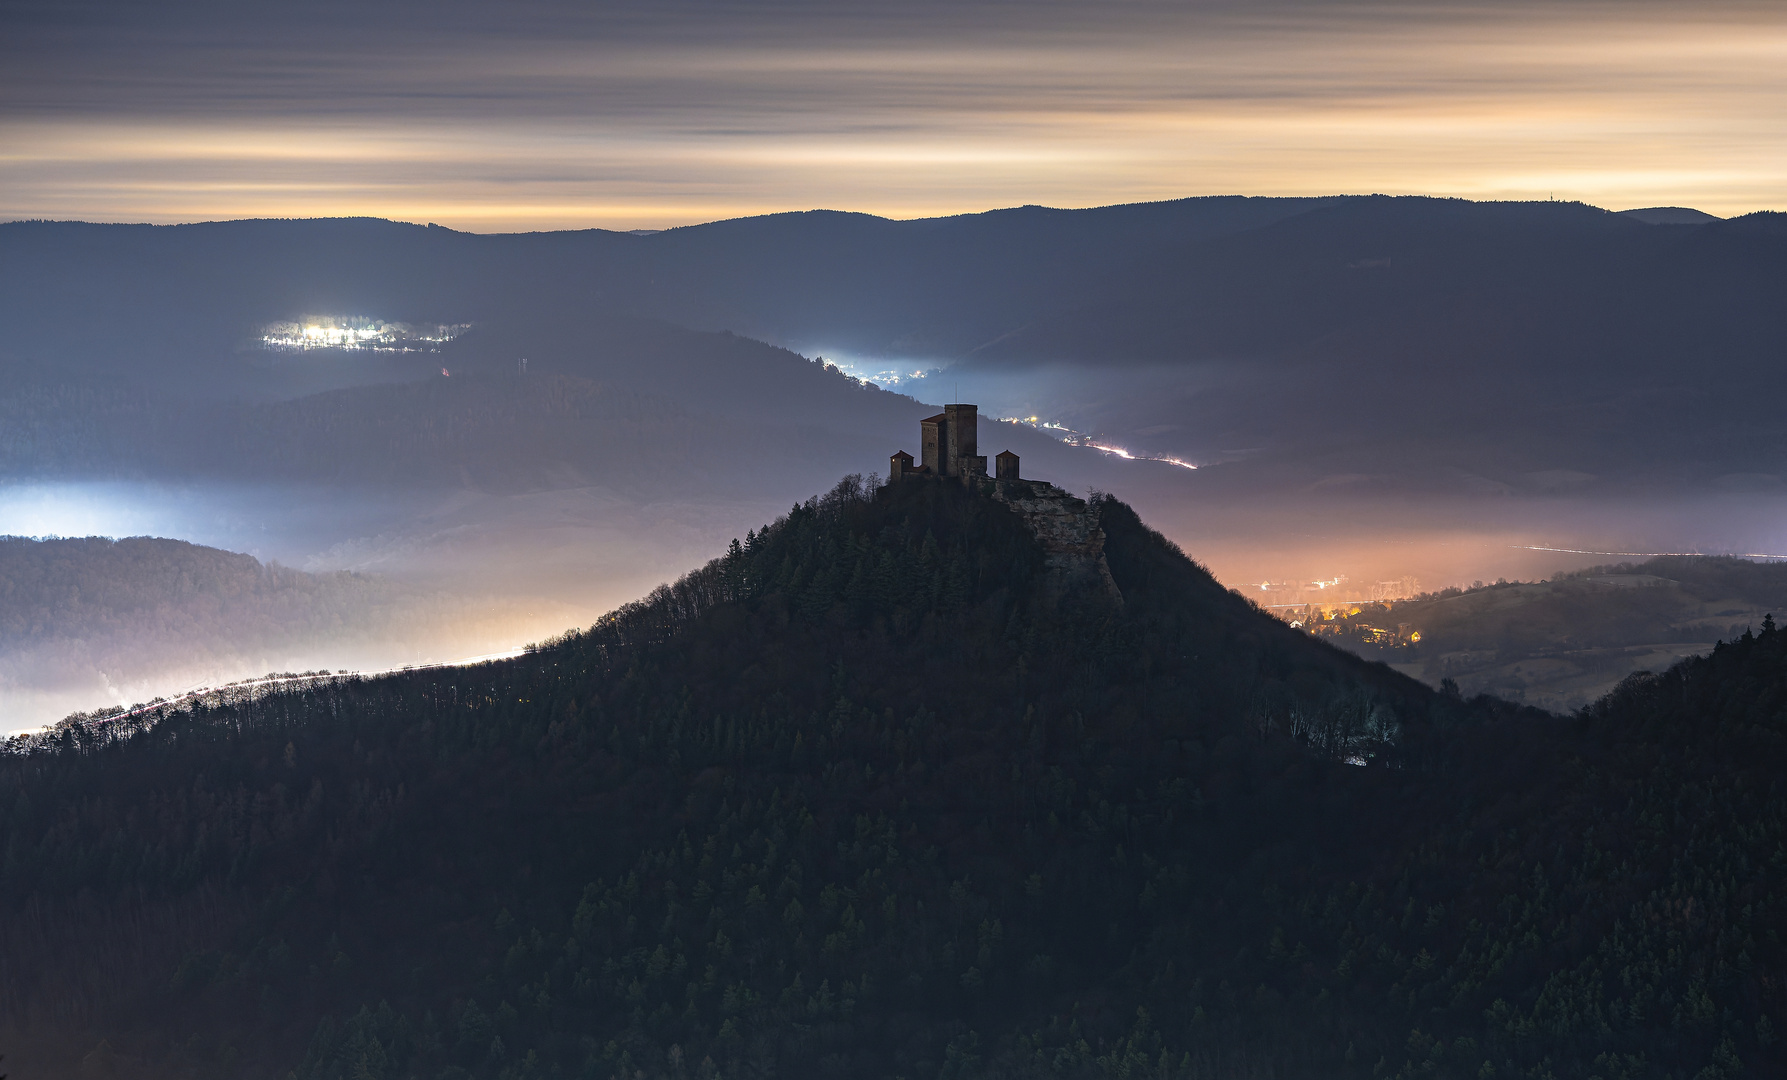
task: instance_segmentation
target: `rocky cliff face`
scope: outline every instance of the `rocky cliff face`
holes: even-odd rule
[[[1044,481],[1028,480],[1000,480],[993,483],[993,497],[1023,517],[1044,547],[1048,566],[1059,588],[1090,586],[1120,603],[1122,597],[1109,571],[1104,554],[1105,537],[1095,508],[1066,491]]]

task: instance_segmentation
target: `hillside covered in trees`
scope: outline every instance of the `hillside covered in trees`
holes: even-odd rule
[[[474,487],[494,491],[534,491],[599,483],[631,492],[705,495],[750,482],[745,470],[783,476],[842,446],[871,460],[924,409],[909,398],[872,389],[821,363],[747,339],[625,319],[594,324],[580,311],[481,326],[439,354],[376,356],[358,363],[370,385],[329,386],[309,393],[279,394],[268,388],[324,361],[253,354],[238,366],[267,384],[226,402],[106,377],[73,377],[42,364],[24,367],[0,389],[0,476],[19,480],[180,479],[266,483],[314,481],[358,489],[407,490]],[[1024,432],[1038,446],[1051,440]]]
[[[14,1075],[351,1078],[742,1077],[1696,1077],[1770,1076],[1782,1068],[1787,722],[1787,638],[1770,625],[1660,676],[1635,680],[1575,719],[1444,694],[1307,637],[1228,592],[1114,498],[1095,501],[1120,599],[1052,588],[1041,547],[1002,505],[957,487],[918,482],[877,489],[850,479],[639,603],[511,662],[310,687],[12,742],[0,764],[0,1042]]]

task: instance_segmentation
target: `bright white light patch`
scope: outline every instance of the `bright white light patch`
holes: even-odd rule
[[[470,324],[438,324],[421,326],[354,316],[307,315],[296,321],[276,322],[263,328],[260,341],[265,348],[281,351],[300,351],[312,349],[367,350],[378,352],[437,352],[442,345],[470,329]]]
[[[176,531],[179,515],[127,485],[103,483],[67,483],[0,487],[0,534],[35,537],[59,537],[167,535]]]

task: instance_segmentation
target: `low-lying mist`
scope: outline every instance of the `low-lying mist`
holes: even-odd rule
[[[40,536],[162,536],[246,555],[324,581],[354,575],[322,604],[263,605],[234,623],[220,608],[171,595],[140,605],[136,616],[79,622],[82,609],[67,608],[52,631],[0,641],[0,714],[7,730],[31,729],[75,711],[130,704],[273,671],[378,670],[408,664],[442,663],[507,651],[581,625],[700,564],[825,484],[817,462],[810,477],[791,473],[775,492],[753,490],[726,501],[667,492],[658,501],[595,486],[509,493],[462,489],[412,490],[276,485],[129,482],[20,484],[0,488],[0,518],[11,532]],[[1427,497],[1327,489],[1296,494],[1235,492],[1231,464],[1193,471],[1056,444],[1025,470],[1083,494],[1095,488],[1117,493],[1224,582],[1265,605],[1286,600],[1288,590],[1324,582],[1333,601],[1390,597],[1495,579],[1532,580],[1611,561],[1608,553],[1779,551],[1786,545],[1787,498],[1728,495],[1639,500],[1494,495]],[[839,461],[832,472],[873,472],[876,462]]]

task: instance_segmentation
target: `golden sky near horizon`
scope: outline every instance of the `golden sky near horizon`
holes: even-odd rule
[[[1431,194],[1486,199],[1574,199],[1610,208],[1683,204],[1724,216],[1787,206],[1787,5],[1293,3],[892,5],[821,4],[394,5],[369,14],[351,6],[308,5],[270,10],[192,2],[145,14],[125,4],[8,6],[0,51],[0,217],[166,222],[273,216],[370,215],[487,231],[591,227],[656,228],[758,213],[821,207],[916,218],[1030,203],[1085,206],[1199,195]]]

